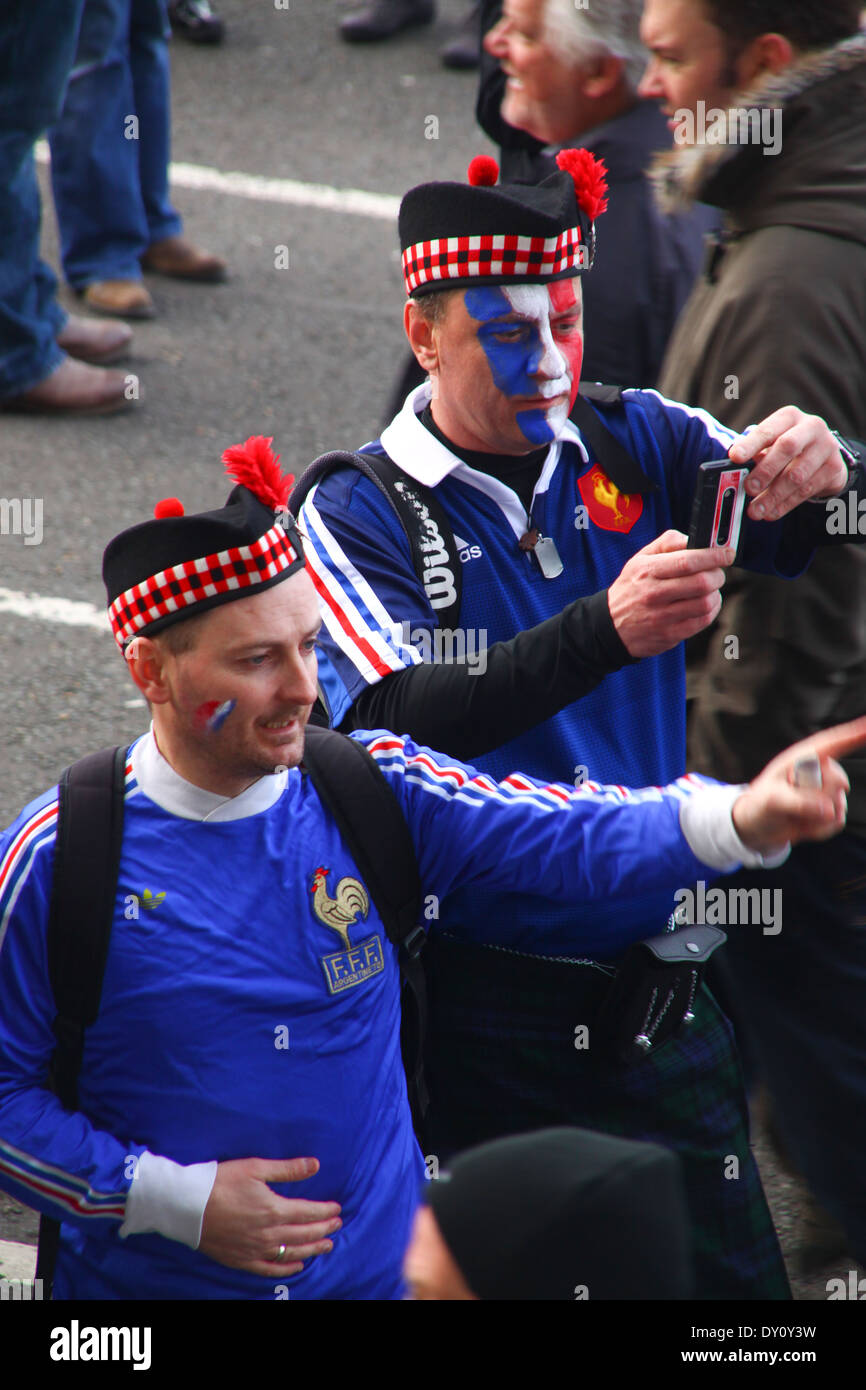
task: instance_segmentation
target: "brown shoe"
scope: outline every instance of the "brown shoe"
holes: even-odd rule
[[[172,236],[153,242],[141,258],[142,269],[169,276],[203,282],[215,283],[224,281],[227,277],[227,265],[222,259],[198,248],[183,236]]]
[[[92,367],[67,356],[50,375],[26,392],[1,403],[4,410],[21,412],[54,414],[64,412],[80,414],[100,414],[121,410],[133,403],[127,396],[127,378],[123,373]]]
[[[99,281],[91,283],[80,293],[85,305],[96,313],[126,318],[141,319],[154,317],[156,312],[154,303],[148,291],[141,281],[125,279]]]
[[[56,339],[59,347],[72,357],[98,365],[103,365],[118,360],[127,354],[132,340],[132,330],[124,323],[103,323],[71,314]]]

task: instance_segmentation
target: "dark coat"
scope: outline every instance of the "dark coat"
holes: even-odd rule
[[[573,144],[587,148],[607,165],[610,191],[609,207],[598,223],[598,248],[594,268],[583,279],[585,350],[582,378],[625,386],[654,387],[657,383],[666,344],[701,267],[704,234],[718,226],[718,214],[703,206],[668,215],[659,210],[646,175],[655,154],[671,147],[671,134],[656,102],[640,101],[610,122],[575,135]],[[536,182],[556,170],[555,156],[535,138],[506,124],[499,113],[506,79],[497,61],[484,52],[476,113],[480,126],[501,148],[501,173],[504,181]],[[502,7],[500,0],[486,0],[482,22],[484,33],[499,19]]]
[[[706,409],[727,425],[741,429],[789,402],[820,415],[844,435],[866,440],[866,36],[862,34],[805,59],[735,104],[782,109],[782,143],[777,156],[764,155],[759,145],[698,146],[672,157],[656,174],[666,199],[697,196],[725,211],[724,241],[691,297],[670,343],[659,385],[664,394]],[[866,707],[866,546],[845,545],[818,554],[807,574],[792,583],[735,573],[727,583],[725,609],[703,655],[692,654],[689,693],[698,699],[691,723],[689,766],[736,782],[753,776],[781,747],[820,728],[862,713]],[[866,835],[866,754],[845,761],[852,781],[849,828]],[[739,657],[726,656],[726,635],[738,637]]]

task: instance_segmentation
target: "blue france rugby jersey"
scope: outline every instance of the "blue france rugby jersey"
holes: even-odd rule
[[[558,579],[545,579],[534,557],[517,546],[527,527],[527,515],[517,495],[505,484],[460,462],[417,418],[430,399],[427,382],[410,395],[400,413],[369,451],[386,452],[407,474],[435,489],[461,547],[463,591],[459,622],[469,649],[510,639],[561,611],[572,600],[609,587],[633,554],[671,527],[687,532],[696,471],[700,462],[725,457],[736,436],[704,411],[670,402],[654,391],[626,390],[623,411],[604,411],[604,421],[658,487],[652,494],[623,497],[604,475],[593,453],[571,421],[549,452],[536,489],[531,518],[542,534],[553,537],[564,567]],[[406,535],[385,497],[356,470],[346,468],[328,476],[312,490],[302,510],[308,569],[317,587],[324,621],[320,675],[337,726],[365,685],[429,657],[436,618],[414,569]],[[578,779],[635,787],[668,783],[685,768],[685,677],[683,644],[672,650],[609,674],[592,693],[475,762],[496,778],[516,767],[536,777],[570,783]],[[661,929],[672,908],[671,900],[643,888],[632,899],[567,909],[539,906],[538,901],[463,889],[445,905],[444,918],[481,939],[489,919],[502,924],[512,946],[529,950],[535,924],[563,928],[548,939],[552,950],[564,951],[576,914],[589,948],[606,957],[643,922],[643,936]],[[782,524],[745,521],[739,562],[754,570],[789,575],[799,573],[810,556],[784,538]]]
[[[346,897],[357,903],[360,873],[311,785],[297,770],[284,774],[263,811],[204,821],[166,811],[141,789],[147,736],[134,747],[127,771],[125,825],[114,921],[99,1017],[88,1031],[79,1083],[80,1114],[69,1115],[44,1087],[53,1041],[54,1007],[47,976],[46,932],[57,810],[56,789],[33,802],[0,838],[0,1188],[64,1222],[56,1283],[58,1298],[278,1298],[276,1282],[226,1267],[158,1233],[118,1236],[136,1157],[146,1150],[184,1164],[239,1158],[318,1157],[319,1174],[301,1183],[274,1185],[280,1195],[341,1202],[343,1226],[333,1237],[334,1248],[285,1281],[291,1299],[400,1297],[402,1260],[424,1165],[412,1133],[399,1041],[399,976],[395,955],[373,904],[342,932],[328,921],[328,905]],[[467,885],[554,901],[601,899],[641,887],[663,892],[714,873],[693,856],[679,828],[679,807],[702,779],[636,794],[545,786],[516,773],[502,783],[390,733],[360,734],[399,800],[415,841],[424,893],[442,899]],[[489,920],[489,939],[499,940],[503,924]],[[571,953],[583,951],[579,933],[572,931]]]

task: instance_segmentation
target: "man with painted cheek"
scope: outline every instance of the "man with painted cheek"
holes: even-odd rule
[[[576,279],[545,286],[539,285],[467,290],[464,295],[465,306],[471,317],[479,322],[477,333],[498,390],[522,403],[515,419],[524,438],[533,446],[552,443],[559,435],[577,394],[582,356],[579,289]]]
[[[640,389],[603,396],[579,385],[582,339],[580,279],[593,266],[597,220],[607,207],[604,167],[585,149],[559,152],[556,173],[536,185],[500,183],[493,159],[474,159],[467,182],[424,183],[405,194],[399,217],[405,287],[404,327],[413,353],[428,377],[364,454],[381,487],[346,455],[325,457],[292,495],[305,531],[307,568],[318,590],[324,622],[319,676],[336,727],[394,729],[503,778],[515,767],[574,783],[661,786],[685,773],[684,641],[714,620],[733,549],[688,550],[686,538],[698,465],[713,458],[753,464],[739,563],[788,577],[807,564],[814,544],[827,542],[824,508],[799,502],[845,489],[849,475],[827,423],[789,405],[739,437],[706,414]],[[443,1162],[460,1149],[548,1121],[660,1141],[681,1156],[696,1239],[698,1295],[705,1298],[786,1297],[787,1279],[749,1146],[747,1113],[727,1023],[708,991],[700,986],[672,1043],[650,1044],[633,1067],[610,1063],[596,1028],[628,941],[662,933],[680,899],[648,889],[623,902],[571,903],[540,956],[534,936],[540,902],[469,887],[429,907],[441,927],[429,953],[433,981],[429,1055],[432,1101],[426,1151]],[[417,549],[410,547],[395,497],[415,510]],[[485,923],[502,927],[498,950],[484,944]],[[739,1181],[726,1180],[725,1156],[737,1157]],[[621,844],[615,858],[628,863],[637,846]]]
[[[483,454],[490,472],[505,469],[526,464],[531,469],[563,429],[577,393],[582,355],[581,291],[577,276],[553,284],[470,289],[448,295],[432,325],[411,301],[407,308],[407,334],[437,385],[429,419],[454,445]]]

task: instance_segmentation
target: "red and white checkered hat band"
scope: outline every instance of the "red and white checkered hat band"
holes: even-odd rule
[[[248,589],[273,579],[296,563],[301,558],[281,525],[276,524],[251,545],[235,547],[170,567],[123,592],[109,606],[108,613],[114,636],[121,649],[133,638],[154,622],[204,600],[239,590]]]
[[[576,271],[590,268],[589,247],[581,242],[581,229],[575,225],[554,237],[495,234],[441,238],[416,243],[405,250],[402,257],[403,272],[408,295],[431,283],[471,277],[506,276],[518,281],[527,277],[552,277],[572,269]]]

